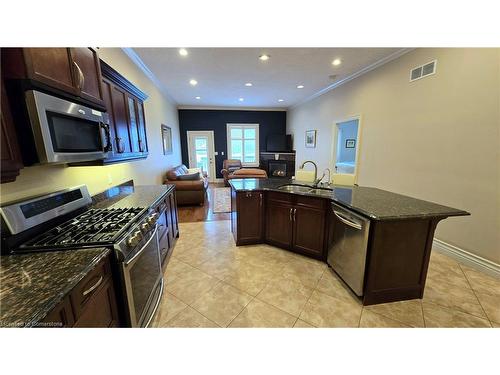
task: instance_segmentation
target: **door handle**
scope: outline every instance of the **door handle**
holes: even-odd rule
[[[293,214],[293,221],[296,221],[296,213],[297,209],[295,208],[294,207]]]
[[[343,223],[349,226],[358,230],[360,230],[362,229],[362,225],[358,223],[354,222],[343,216],[340,212],[333,210],[334,213],[337,218]]]
[[[263,196],[261,192],[260,194],[260,207],[262,207],[263,203]]]
[[[79,75],[79,84],[78,88],[81,90],[84,84],[84,76],[82,71],[78,64],[74,61],[73,62],[74,66],[76,67]]]
[[[289,215],[290,221],[293,221],[292,217],[293,211],[293,210],[291,207],[290,210]]]
[[[97,282],[92,286],[91,287],[84,291],[83,291],[82,295],[85,296],[89,294],[95,290],[102,282],[103,280],[103,276],[101,275]]]

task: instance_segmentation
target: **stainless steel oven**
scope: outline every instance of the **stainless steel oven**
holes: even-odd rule
[[[30,90],[25,93],[26,104],[39,163],[64,163],[96,160],[105,158],[111,148],[108,115],[100,111],[34,90]]]
[[[156,223],[157,215],[154,214],[144,222],[155,222],[154,227],[150,229],[144,224],[140,226],[141,230],[132,229],[129,234],[118,246],[134,247],[133,251],[128,253],[120,262],[126,297],[128,318],[132,327],[147,327],[151,321],[158,307],[163,291],[163,280],[162,276],[158,237],[158,226]],[[125,252],[120,249],[122,256]]]

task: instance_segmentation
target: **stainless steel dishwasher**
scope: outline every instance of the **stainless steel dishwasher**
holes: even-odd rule
[[[332,202],[331,207],[333,215],[334,225],[334,229],[333,240],[328,253],[327,262],[358,296],[362,296],[364,280],[370,220],[352,212]]]

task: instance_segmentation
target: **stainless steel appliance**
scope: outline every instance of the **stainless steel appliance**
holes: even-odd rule
[[[60,163],[77,162],[104,159],[111,147],[108,115],[98,110],[34,90],[27,90],[25,96],[27,109],[37,155],[39,163]]]
[[[328,253],[327,262],[358,296],[362,296],[364,283],[366,258],[367,252],[370,220],[354,213],[332,202],[331,207],[333,215],[334,227],[333,241]]]
[[[2,249],[6,248],[11,253],[59,250],[78,251],[78,249],[93,247],[111,247],[115,254],[115,270],[119,280],[116,284],[121,285],[122,304],[125,308],[128,325],[135,327],[143,327],[148,326],[159,304],[162,295],[163,285],[158,239],[158,214],[148,207],[113,208],[95,209],[88,207],[92,202],[86,186],[81,186],[10,204],[0,208],[3,227],[2,238],[7,231],[11,234],[2,239]]]

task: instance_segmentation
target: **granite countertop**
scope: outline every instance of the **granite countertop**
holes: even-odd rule
[[[91,208],[106,208],[110,207],[117,208],[140,207],[148,207],[155,204],[159,199],[172,190],[175,189],[175,185],[138,185],[134,186],[130,185],[121,185],[109,189],[93,197],[93,204]]]
[[[0,261],[0,327],[13,327],[36,326],[94,267],[106,256],[111,252],[106,248],[97,248],[95,249],[84,249],[9,255],[1,256]]]
[[[468,212],[426,201],[371,187],[332,185],[327,186],[333,189],[332,191],[324,191],[320,194],[316,193],[306,193],[288,192],[291,194],[297,194],[301,195],[325,198],[330,200],[369,218],[375,220],[385,220],[438,217],[459,216],[469,215]],[[238,191],[270,191],[287,192],[278,189],[279,186],[290,184],[302,184],[311,185],[311,183],[288,179],[271,179],[234,179],[230,180],[231,187]]]

